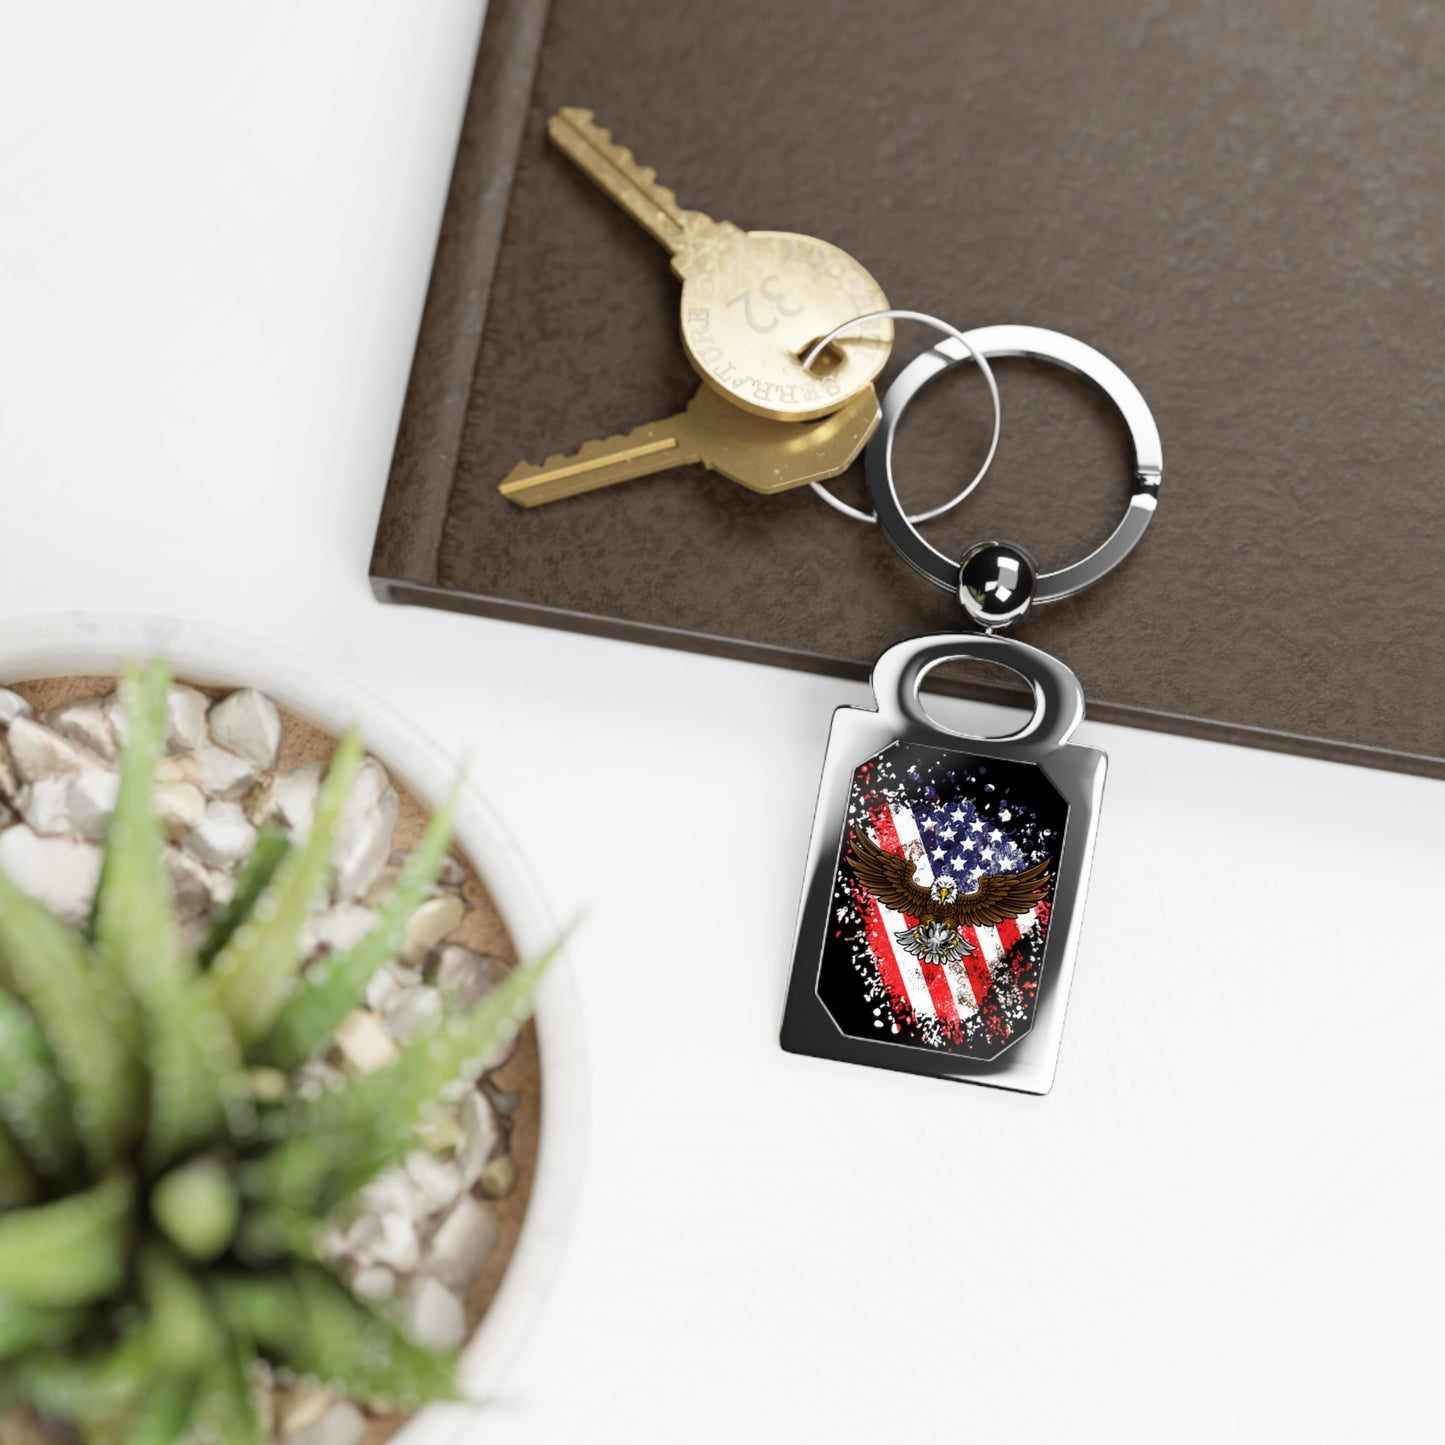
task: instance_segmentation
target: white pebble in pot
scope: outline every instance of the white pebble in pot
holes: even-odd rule
[[[20,889],[73,925],[82,925],[88,917],[100,874],[101,851],[98,845],[63,837],[41,838],[28,826],[21,824],[0,832],[0,867]]]
[[[422,968],[433,948],[437,945],[463,921],[465,906],[461,898],[452,893],[442,893],[428,899],[418,907],[406,925],[401,954],[403,962]]]
[[[344,1060],[356,1071],[364,1073],[373,1072],[394,1062],[399,1056],[399,1051],[377,1016],[368,1010],[359,1008],[348,1014],[334,1035],[334,1041]]]
[[[341,903],[312,915],[303,929],[299,945],[300,951],[307,956],[320,947],[333,952],[340,952],[352,947],[371,931],[378,919],[377,911],[352,903]]]
[[[69,810],[69,792],[71,777],[63,776],[43,777],[25,788],[19,800],[21,814],[32,829],[38,834],[48,836],[66,835],[72,832]]]
[[[214,907],[223,906],[233,896],[234,884],[230,877],[207,867],[177,846],[166,847],[163,857],[170,874],[178,913],[183,922],[198,919],[204,922]]]
[[[98,841],[104,837],[118,794],[119,776],[116,772],[92,770],[76,775],[69,780],[67,792],[67,806],[73,831],[82,837]]]
[[[9,726],[17,717],[30,716],[33,710],[30,704],[16,692],[5,688],[0,688],[0,725]]]
[[[369,756],[363,762],[338,825],[333,860],[336,870],[334,893],[340,899],[359,899],[364,895],[390,857],[392,840],[399,813],[399,797],[381,764]]]
[[[262,803],[265,821],[276,821],[296,837],[309,833],[315,814],[323,771],[322,763],[313,763],[275,776]]]
[[[0,736],[0,800],[10,802],[14,801],[20,785],[8,747],[3,736]]]
[[[205,815],[206,798],[199,788],[188,782],[159,783],[155,788],[154,799],[157,816],[168,836],[173,840],[178,840],[201,825]]]
[[[509,965],[497,956],[480,954],[461,944],[445,944],[437,953],[436,986],[448,1009],[454,1013],[464,1013],[471,1009],[483,995],[498,984],[510,971]]]
[[[361,1299],[376,1302],[392,1298],[396,1290],[396,1274],[390,1269],[381,1265],[370,1265],[357,1270],[352,1276],[350,1281],[353,1292]]]
[[[366,1420],[361,1410],[349,1400],[338,1400],[331,1404],[319,1420],[296,1433],[285,1437],[286,1445],[359,1445],[366,1432]]]
[[[275,766],[282,738],[282,725],[276,706],[265,695],[253,689],[240,689],[212,706],[209,717],[210,734],[218,744],[263,770]]]
[[[255,843],[256,831],[247,819],[239,804],[219,801],[208,804],[202,824],[184,840],[183,847],[201,862],[217,868],[233,868],[250,853]]]
[[[241,798],[256,780],[256,769],[245,759],[218,746],[206,745],[179,760],[172,760],[169,768],[164,760],[156,775],[161,781],[188,781],[198,783],[202,790],[214,798],[233,800]]]
[[[117,751],[117,740],[110,716],[99,700],[74,703],[54,710],[44,715],[44,722],[58,733],[90,749],[107,762],[115,761]]]
[[[10,726],[7,737],[15,769],[21,780],[32,783],[44,778],[73,774],[104,765],[104,761],[89,749],[66,738],[28,717],[19,717]]]
[[[388,1032],[402,1044],[409,1043],[432,1030],[441,1018],[442,1006],[436,990],[423,984],[413,988],[401,990],[386,1006],[383,1017]]]
[[[485,1209],[471,1195],[463,1195],[438,1226],[428,1247],[423,1265],[424,1271],[457,1291],[465,1291],[480,1274],[498,1239],[497,1226]]]
[[[166,700],[166,747],[172,753],[193,751],[206,741],[206,719],[211,700],[197,689],[181,684],[174,684],[168,690]]]
[[[405,1167],[407,1175],[415,1188],[418,1202],[427,1215],[434,1214],[454,1203],[464,1188],[460,1166],[453,1160],[440,1159],[425,1150],[416,1150],[407,1156]]]
[[[479,1178],[486,1164],[501,1143],[501,1129],[491,1104],[481,1092],[475,1089],[468,1092],[459,1105],[459,1116],[463,1136],[455,1152],[468,1188]]]
[[[465,1308],[461,1299],[437,1279],[424,1275],[415,1278],[409,1288],[406,1301],[406,1316],[409,1333],[415,1342],[425,1348],[440,1352],[456,1349],[466,1336]]]

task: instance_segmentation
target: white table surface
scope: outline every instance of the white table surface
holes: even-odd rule
[[[1104,821],[1057,1088],[1042,1100],[794,1058],[775,1043],[799,879],[830,709],[866,690],[778,670],[373,602],[365,572],[479,27],[479,3],[11,3],[0,18],[0,613],[115,607],[192,615],[279,639],[383,692],[451,749],[473,749],[475,773],[531,857],[562,915],[585,911],[573,954],[590,1041],[592,1127],[584,1197],[559,1282],[476,1438],[499,1444],[552,1441],[1438,1439],[1445,982],[1436,918],[1444,858],[1440,783],[1097,725],[1081,736],[1111,753]],[[723,847],[747,827],[750,861]],[[653,782],[623,798],[640,763]]]

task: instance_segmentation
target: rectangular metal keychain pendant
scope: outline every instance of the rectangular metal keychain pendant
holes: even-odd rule
[[[986,634],[950,634],[914,639],[885,651],[872,672],[877,711],[844,706],[834,714],[809,851],[781,1042],[791,1052],[1041,1094],[1053,1084],[1078,940],[1106,765],[1103,752],[1067,742],[1083,715],[1083,692],[1071,671],[1049,655],[1012,639]],[[1021,674],[1034,688],[1035,714],[1021,730],[1005,738],[975,739],[942,728],[925,714],[917,691],[928,669],[963,656],[999,663]]]

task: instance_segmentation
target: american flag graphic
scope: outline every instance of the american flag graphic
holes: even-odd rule
[[[960,929],[968,949],[956,963],[932,963],[914,955],[898,939],[920,920],[889,907],[865,886],[848,862],[848,835],[863,834],[888,853],[904,856],[914,865],[914,882],[927,891],[938,877],[950,877],[965,895],[987,874],[1018,872],[1056,859],[1068,813],[1060,797],[1033,766],[899,742],[858,768],[853,779],[833,899],[833,927],[824,948],[818,991],[846,1032],[980,1058],[994,1057],[1029,1030],[1037,995],[1049,916],[1049,896],[1009,922]]]

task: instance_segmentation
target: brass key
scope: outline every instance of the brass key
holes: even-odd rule
[[[675,195],[595,122],[592,111],[569,106],[550,117],[549,135],[558,148],[672,254],[674,272],[682,280],[681,327],[685,351],[701,378],[742,409],[773,420],[801,421],[828,415],[868,386],[886,363],[894,333],[891,321],[869,322],[835,342],[812,372],[799,359],[818,338],[854,317],[889,307],[876,280],[850,256],[827,241],[785,232],[749,231],[679,206]]]
[[[811,423],[779,422],[740,412],[718,393],[703,385],[682,412],[668,419],[639,427],[625,435],[588,443],[572,455],[550,457],[539,466],[523,463],[514,468],[498,488],[510,501],[527,508],[696,462],[758,493],[771,494],[839,475],[860,454],[879,422],[879,409],[873,387],[869,384],[832,415]]]

